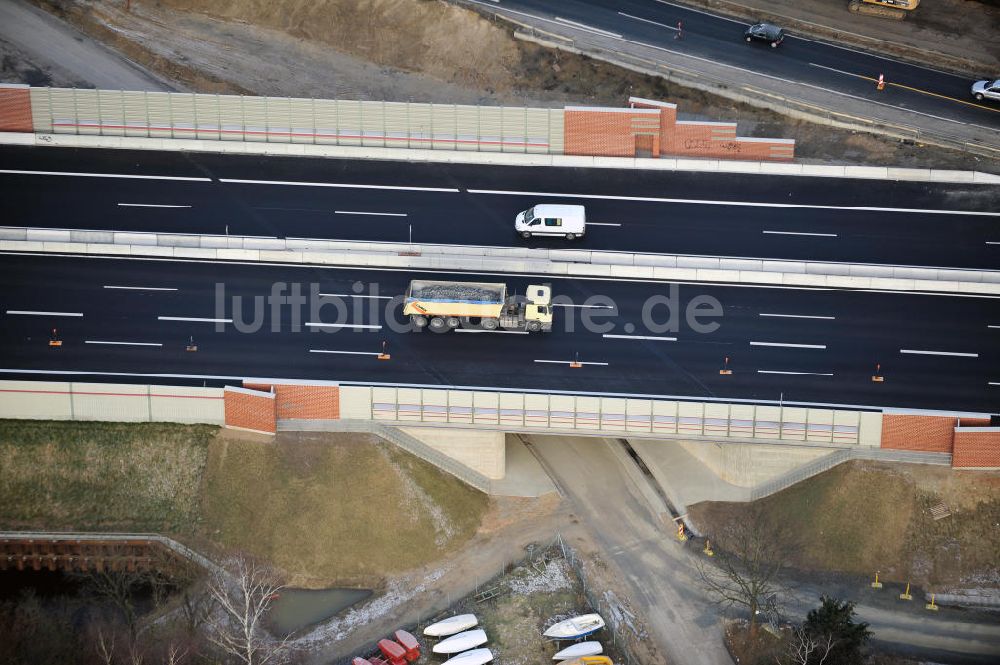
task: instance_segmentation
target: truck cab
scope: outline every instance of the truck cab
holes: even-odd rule
[[[532,332],[539,331],[551,331],[552,321],[551,288],[546,285],[529,285],[526,292],[528,302],[525,306],[525,318],[527,322],[527,330]]]

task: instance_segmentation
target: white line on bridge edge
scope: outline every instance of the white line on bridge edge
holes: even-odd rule
[[[607,338],[617,339],[640,340],[667,341],[677,341],[677,337],[661,336],[649,336],[635,335],[613,334],[603,334],[602,337]]]
[[[366,294],[350,294],[328,293],[319,293],[320,296],[329,297],[348,297],[361,298],[384,299],[391,300],[393,296],[368,295]]]
[[[367,352],[351,351],[331,350],[313,349],[309,349],[310,353],[338,354],[349,355],[358,355],[377,356],[382,355],[378,352]]]
[[[678,31],[676,27],[650,20],[635,16],[622,12],[618,12],[619,15],[639,21],[655,25],[672,30]]]
[[[1000,329],[1000,325],[996,325],[988,324],[987,328],[988,327],[990,329]]]
[[[927,350],[900,349],[900,354],[929,355],[949,356],[958,357],[969,357],[978,358],[980,354],[976,353],[939,351]]]
[[[210,323],[232,323],[232,318],[209,318],[189,317],[157,316],[158,320],[167,321],[205,322]]]
[[[992,382],[988,382],[988,385],[993,386],[1000,386],[1000,382],[994,382],[990,381]]]
[[[539,363],[543,363],[560,364],[569,365],[575,361],[553,360],[542,360],[536,359],[532,362]],[[579,361],[579,365],[588,365],[607,366],[610,364],[606,362],[587,362]]]
[[[586,222],[586,225],[591,226],[601,226],[616,227],[620,227],[623,225],[620,223],[606,223],[590,222]]]
[[[291,181],[277,181],[242,179],[234,179],[220,178],[219,181],[223,183],[298,186],[361,189],[413,191],[458,193],[462,190],[454,188],[441,188],[375,185],[340,183],[305,182]]]
[[[355,211],[350,211],[334,210],[335,214],[350,215],[384,216],[395,217],[407,217],[408,213],[397,213],[377,212]]]
[[[19,170],[0,169],[0,173],[13,174],[36,175],[89,177],[106,178],[137,179],[162,180],[204,182],[211,182],[211,178],[199,177],[188,177],[166,176],[147,175],[91,173]]]
[[[795,371],[763,370],[762,370],[757,370],[758,375],[759,374],[793,375],[827,376],[835,376],[831,373],[801,372]]]
[[[26,315],[49,316],[79,317],[83,317],[83,313],[60,312],[40,311],[14,310],[6,310],[6,314],[11,315]]]
[[[85,344],[106,345],[140,346],[163,347],[162,343],[133,342],[115,341],[89,340],[85,340]]]
[[[798,232],[767,230],[763,230],[762,234],[782,235],[803,236],[826,237],[838,237],[838,234],[828,233]]]
[[[623,39],[622,35],[600,29],[556,16],[555,21],[578,29],[597,34],[619,39]]]
[[[802,209],[815,209],[878,212],[894,212],[928,214],[941,214],[1000,217],[1000,212],[894,208],[866,206],[838,206],[803,204],[689,199],[590,194],[502,190],[467,189],[468,194],[477,194],[591,199],[642,202],[690,204],[726,206]]]
[[[750,346],[773,347],[802,348],[815,349],[827,349],[826,345],[812,344],[783,343],[775,342],[759,342],[751,341]]]
[[[120,202],[117,205],[121,207],[132,207],[155,208],[191,208],[191,205],[181,205],[159,204],[124,203]]]
[[[306,327],[326,328],[346,328],[369,329],[379,330],[383,326],[372,324],[349,324],[313,322],[304,323]]]
[[[787,318],[808,319],[834,320],[837,318],[833,316],[813,315],[800,315],[790,314],[768,313],[758,313],[759,317]]]
[[[124,290],[136,290],[159,291],[177,291],[177,288],[167,287],[152,287],[130,286],[109,285],[105,285],[101,288],[107,289]]]

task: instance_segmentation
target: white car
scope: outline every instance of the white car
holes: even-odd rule
[[[515,219],[514,229],[522,238],[529,239],[535,236],[561,236],[569,240],[573,240],[584,235],[586,230],[586,216],[584,206],[574,205],[540,204],[518,214]]]
[[[981,101],[985,99],[1000,100],[1000,78],[993,80],[981,80],[976,82],[972,85],[971,92],[976,99]]]

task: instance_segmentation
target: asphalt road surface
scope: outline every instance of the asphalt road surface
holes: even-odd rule
[[[289,237],[500,246],[516,246],[991,269],[1000,267],[1000,187],[795,177],[551,168],[523,168],[197,154],[8,147],[0,150],[0,193],[4,201],[3,225],[33,227]],[[561,238],[522,240],[512,231],[514,214],[540,202],[582,204],[588,209],[588,235],[571,243]]]
[[[218,384],[254,377],[539,390],[618,395],[688,396],[703,399],[996,411],[1000,392],[1000,308],[989,298],[765,288],[580,279],[550,279],[557,302],[553,332],[530,334],[409,331],[398,301],[411,278],[506,281],[513,291],[523,293],[531,277],[466,274],[434,274],[403,271],[69,257],[4,255],[0,263],[0,369],[9,377],[37,372],[36,378],[106,374],[101,380],[163,380]],[[266,297],[291,293],[298,284],[305,304],[272,306]],[[48,347],[52,328],[63,342],[61,349]],[[313,283],[333,304],[309,296]],[[385,341],[393,360],[375,360]],[[870,381],[878,363],[886,382]],[[732,376],[717,373],[729,356]],[[199,348],[196,354],[184,352],[192,336]],[[584,367],[568,367],[577,356]]]

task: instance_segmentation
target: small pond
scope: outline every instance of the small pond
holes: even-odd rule
[[[332,617],[355,604],[367,599],[373,592],[363,589],[334,588],[317,590],[285,588],[281,591],[279,597],[272,603],[268,616],[268,623],[277,635],[285,635],[296,632]]]

